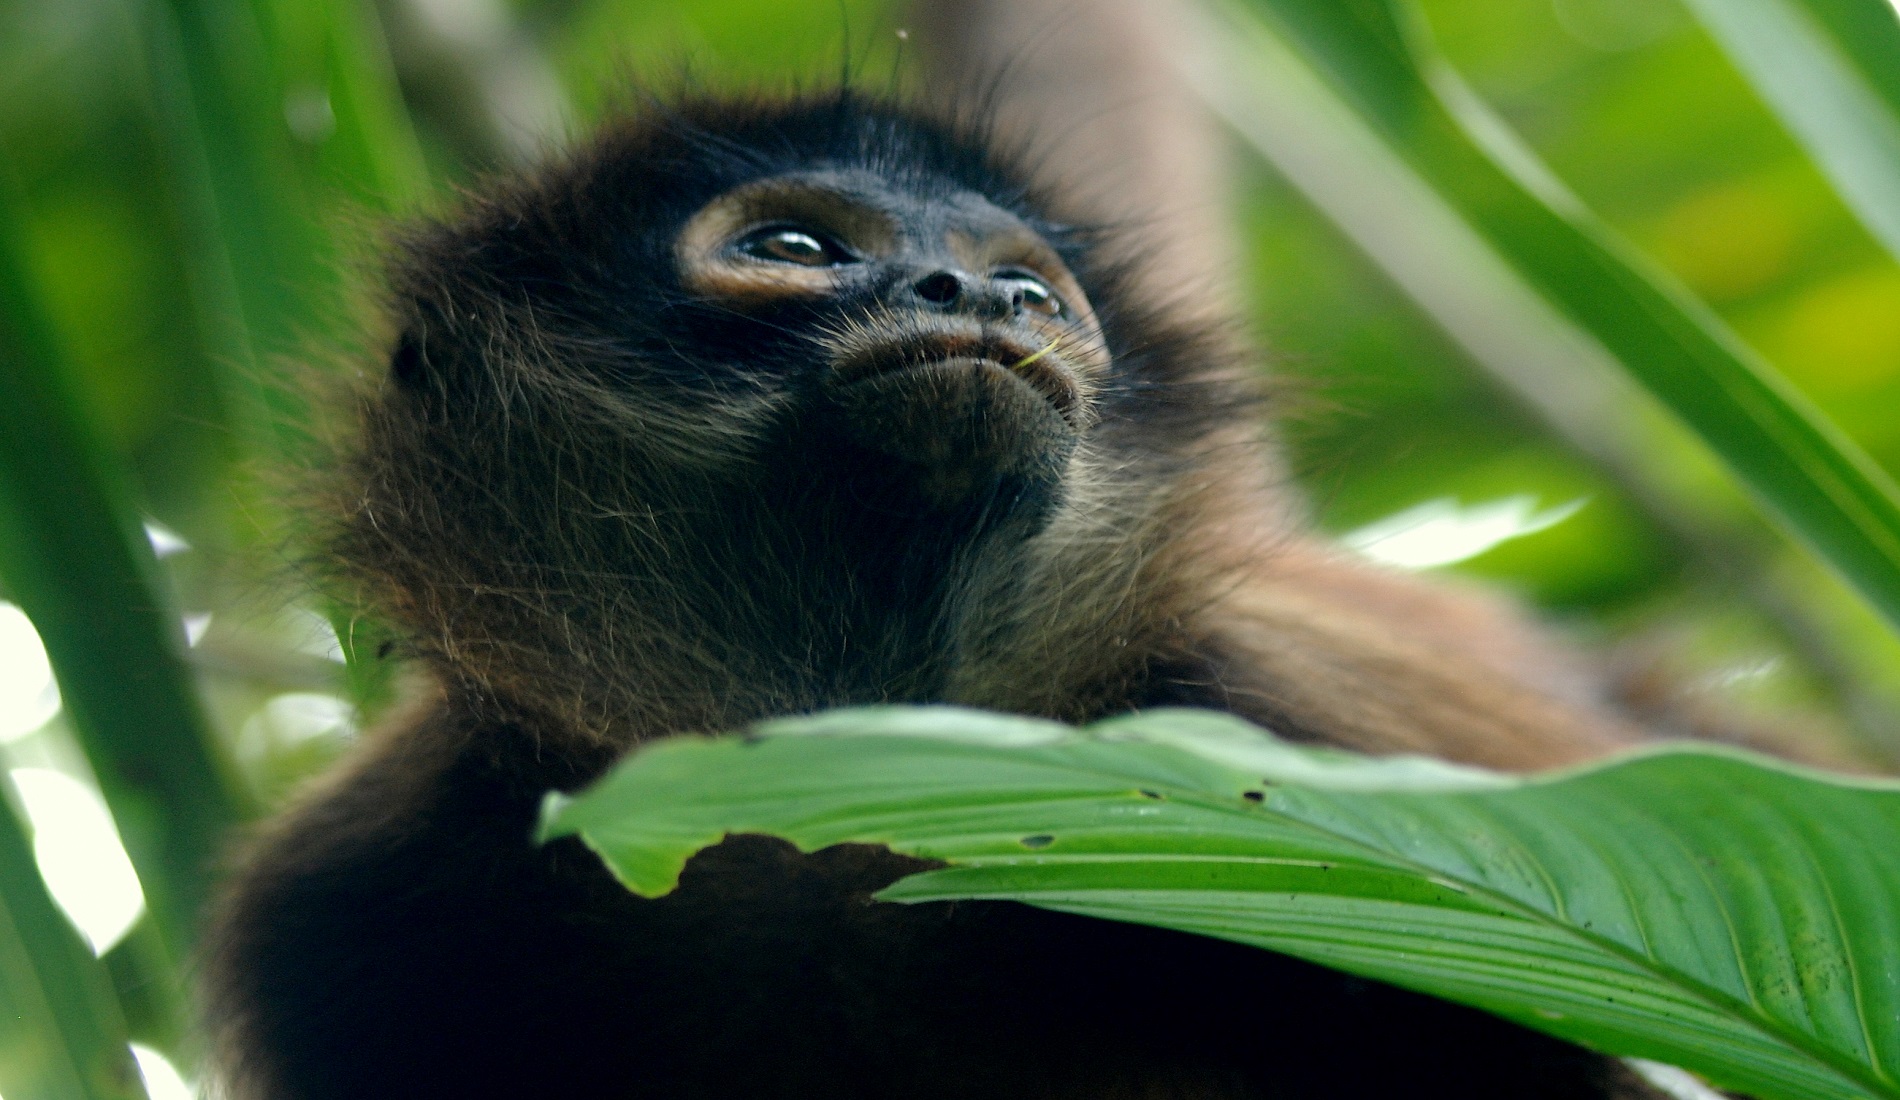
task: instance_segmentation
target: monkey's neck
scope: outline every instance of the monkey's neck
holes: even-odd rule
[[[726,718],[746,721],[796,711],[869,703],[943,701],[970,646],[970,637],[1003,607],[1035,597],[1022,583],[1043,548],[1045,536],[1068,508],[1051,487],[1002,478],[950,503],[923,499],[908,478],[849,477],[826,472],[815,478],[794,473],[762,490],[751,484],[722,511],[721,530],[698,533],[710,568],[699,572],[697,643],[725,651],[729,698],[745,700],[745,712]]]
[[[614,529],[616,567],[594,585],[563,585],[561,598],[528,610],[506,601],[505,590],[525,588],[526,576],[468,602],[488,622],[462,624],[512,644],[494,653],[462,644],[445,664],[473,704],[537,717],[536,725],[622,745],[676,732],[725,732],[768,717],[854,704],[956,700],[973,652],[990,653],[1036,614],[1014,610],[1033,601],[1049,534],[1072,508],[1032,486],[999,482],[953,507],[921,502],[874,478],[822,477],[790,465],[730,487],[707,486]],[[596,528],[591,535],[550,535],[542,557],[558,561],[578,538],[605,539]]]

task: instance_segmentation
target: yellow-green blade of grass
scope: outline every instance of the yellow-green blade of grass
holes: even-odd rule
[[[1161,709],[1073,730],[1046,722],[943,708],[880,707],[765,723],[745,739],[674,738],[643,747],[587,792],[548,800],[543,836],[579,835],[633,891],[650,896],[672,890],[689,855],[731,833],[777,834],[808,851],[843,842],[875,843],[946,865],[883,890],[882,900],[1000,899],[1235,940],[1465,1003],[1602,1051],[1677,1064],[1762,1100],[1900,1099],[1900,782],[1829,777],[1732,750],[1684,744],[1541,779],[1503,777],[1420,758],[1368,758],[1292,746],[1225,714]]]
[[[10,781],[0,775],[0,1092],[27,1100],[143,1100],[145,1095],[105,970],[47,893],[17,812]]]
[[[1900,10],[1886,0],[1687,0],[1688,4],[1765,101],[1801,143],[1869,231],[1895,256],[1900,258]]]
[[[1707,308],[1634,252],[1570,195],[1437,56],[1412,6],[1378,0],[1242,0],[1221,8],[1226,31],[1241,41],[1271,40],[1303,58],[1344,105],[1538,294],[1617,360],[1630,376],[1707,443],[1771,516],[1855,587],[1890,623],[1900,627],[1900,486]]]
[[[323,31],[328,59],[327,83],[336,118],[336,132],[331,142],[336,174],[349,181],[355,197],[373,199],[381,209],[409,213],[429,192],[427,168],[413,123],[402,98],[377,11],[366,3],[345,1],[325,6]]]
[[[24,270],[11,209],[0,194],[0,373],[7,381],[0,404],[0,577],[37,628],[52,660],[69,717],[123,833],[151,910],[173,959],[186,958],[219,843],[238,812],[183,655],[183,627],[156,585],[154,556],[109,459],[87,432],[84,417],[61,372],[62,354]]]

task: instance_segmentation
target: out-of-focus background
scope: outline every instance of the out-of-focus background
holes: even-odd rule
[[[581,132],[637,81],[774,87],[850,74],[865,87],[920,88],[1005,61],[1028,74],[1120,4],[1056,3],[984,40],[995,5],[943,3],[922,11],[874,0],[0,0],[0,401],[16,407],[0,424],[0,480],[73,486],[52,511],[0,510],[0,755],[46,888],[98,957],[152,1097],[185,1096],[193,1058],[176,983],[224,826],[260,812],[345,747],[390,688],[347,612],[304,591],[281,502],[284,471],[302,459],[307,412],[283,381],[308,368],[355,370],[352,320],[380,224],[454,202],[455,189]],[[1392,567],[1479,578],[1513,591],[1588,642],[1842,758],[1891,765],[1900,751],[1900,647],[1879,617],[1813,556],[1776,531],[1702,444],[1498,272],[1496,258],[1432,221],[1433,207],[1300,82],[1313,73],[1221,23],[1272,3],[1215,10],[1156,2],[1165,34],[1132,37],[1180,110],[1200,111],[1212,143],[1144,183],[1209,239],[1171,256],[1183,296],[1240,302],[1268,369],[1296,383],[1282,435],[1319,525]],[[1439,91],[1478,97],[1567,193],[1709,310],[1889,471],[1900,470],[1900,268],[1702,22],[1677,0],[1418,0],[1419,27],[1449,64]],[[42,1032],[0,1018],[0,1091],[55,1079]],[[185,670],[194,695],[146,678],[153,652]],[[54,662],[107,682],[62,699]],[[15,925],[30,925],[21,881],[0,871]],[[85,1011],[53,999],[35,1009],[65,1020]],[[1102,114],[1152,106],[1139,90]],[[86,1095],[133,1095],[130,1079]]]

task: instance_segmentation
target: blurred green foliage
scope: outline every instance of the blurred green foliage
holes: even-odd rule
[[[179,534],[192,549],[163,556],[157,604],[202,633],[187,649],[213,732],[201,778],[230,787],[230,805],[270,802],[341,749],[353,724],[323,698],[377,699],[374,671],[345,673],[323,607],[301,596],[278,484],[303,458],[305,419],[287,379],[352,352],[351,303],[383,220],[448,200],[453,188],[584,127],[640,80],[668,86],[684,68],[706,83],[822,81],[844,70],[847,49],[862,80],[880,87],[897,68],[899,15],[882,0],[463,0],[0,0],[0,189],[17,269],[53,351],[0,363],[8,400],[18,371],[49,371],[139,514]],[[1664,504],[1554,434],[1495,385],[1388,278],[1270,167],[1243,160],[1235,196],[1247,250],[1250,315],[1272,369],[1296,384],[1285,435],[1321,525],[1342,533],[1433,498],[1587,500],[1576,516],[1450,567],[1510,587],[1586,634],[1668,652],[1683,674],[1821,741],[1880,760],[1900,752],[1900,644],[1827,570],[1773,532],[1704,452],[1647,405],[1625,410]],[[1900,271],[1692,16],[1674,0],[1420,0],[1449,60],[1583,202],[1700,297],[1890,470],[1900,469]],[[189,1060],[172,1003],[169,953],[146,930],[105,955],[132,1032]],[[0,749],[8,766],[50,766],[113,783],[113,761],[79,752],[65,717]],[[115,805],[135,855],[166,809]],[[78,569],[49,581],[70,602],[87,592]],[[28,604],[25,577],[0,574],[0,597]],[[208,876],[210,851],[191,868],[142,873]]]
[[[1844,706],[1857,714],[1861,735],[1891,743],[1900,655],[1891,638],[1830,576],[1764,530],[1731,479],[1642,406],[1626,411],[1646,439],[1646,464],[1689,526],[1735,533],[1750,562],[1715,562],[1656,523],[1617,481],[1559,440],[1470,367],[1463,353],[1291,189],[1261,169],[1243,192],[1253,256],[1254,316],[1278,370],[1305,380],[1320,400],[1292,428],[1296,454],[1325,524],[1343,530],[1433,494],[1481,498],[1528,490],[1551,502],[1586,494],[1591,502],[1575,519],[1463,563],[1456,569],[1506,583],[1557,612],[1623,635],[1664,638],[1707,670],[1726,666],[1756,670],[1728,684],[1766,707]],[[1421,5],[1442,50],[1476,90],[1590,208],[1703,299],[1890,471],[1900,464],[1900,267],[1868,234],[1686,9],[1640,0],[1425,0]],[[1830,642],[1789,657],[1787,624],[1760,615],[1763,596],[1791,602]],[[1777,590],[1736,593],[1765,574]]]

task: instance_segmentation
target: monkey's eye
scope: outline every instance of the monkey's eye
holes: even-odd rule
[[[841,246],[821,236],[796,227],[778,226],[758,230],[744,237],[737,246],[742,253],[760,260],[811,267],[824,267],[853,262],[854,257]]]
[[[1040,279],[1021,271],[1011,270],[999,273],[995,277],[996,282],[1014,294],[1020,294],[1022,308],[1034,313],[1052,317],[1062,315],[1066,307],[1062,300]]]

